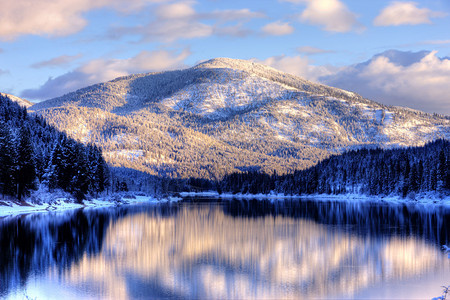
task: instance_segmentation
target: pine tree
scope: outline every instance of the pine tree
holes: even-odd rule
[[[72,175],[71,185],[70,191],[75,197],[78,202],[81,202],[84,198],[89,189],[90,182],[89,169],[89,163],[87,154],[85,152],[85,148],[80,144],[74,144],[72,150],[74,155],[72,163],[70,166],[70,172]],[[91,178],[94,180],[93,184],[95,184],[95,178]]]
[[[16,151],[15,142],[12,135],[10,130],[8,124],[5,126],[0,127],[0,184],[1,190],[0,192],[4,195],[14,195],[17,189],[16,186],[17,155]]]
[[[95,175],[94,175],[96,182],[96,187],[95,192],[98,193],[103,192],[109,185],[110,178],[109,169],[106,162],[103,157],[100,149],[96,146],[92,146],[93,151],[95,155],[93,155],[92,159],[94,160],[95,168]]]
[[[62,152],[60,142],[56,141],[53,146],[53,148],[51,153],[49,162],[47,168],[45,169],[45,173],[43,177],[44,179],[43,183],[49,187],[50,191],[59,187],[59,175],[61,174],[62,158]]]
[[[42,117],[28,115],[26,109],[0,95],[0,194],[16,197],[20,199],[36,186],[38,182],[48,186],[50,190],[60,188],[72,194],[78,199],[84,198],[85,194],[92,191],[99,192],[104,190],[109,184],[109,169],[98,148],[92,147],[93,156],[88,158],[89,147],[70,139],[63,133],[59,132],[53,127],[48,125]],[[88,166],[93,168],[86,171]]]
[[[444,189],[446,185],[446,179],[448,170],[447,165],[446,156],[443,148],[442,150],[439,152],[439,158],[438,177],[438,189]]]
[[[18,159],[17,182],[18,187],[17,190],[17,196],[20,201],[23,195],[28,194],[29,190],[35,188],[36,172],[35,166],[34,149],[31,143],[30,129],[26,125],[21,127],[19,135]]]
[[[418,181],[418,176],[417,165],[415,164],[412,165],[409,180],[409,189],[412,191],[417,192],[419,186]]]
[[[75,187],[72,185],[74,176],[76,176],[76,172],[74,165],[77,161],[77,156],[75,152],[75,142],[72,140],[64,137],[61,142],[61,155],[59,164],[60,164],[59,168],[58,179],[58,187],[59,187],[70,193],[72,193]]]
[[[445,166],[443,174],[444,188],[450,191],[450,153],[449,149],[446,150],[448,150],[446,154],[444,154],[445,158]]]

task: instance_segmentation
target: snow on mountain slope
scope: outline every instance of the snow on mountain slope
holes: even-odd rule
[[[450,118],[396,107],[389,107],[367,100],[354,93],[308,81],[263,65],[248,61],[223,58],[219,58],[204,62],[192,68],[176,71],[131,75],[88,87],[66,95],[36,104],[30,109],[46,117],[50,122],[79,140],[96,143],[102,146],[110,164],[129,167],[157,174],[177,177],[194,176],[213,178],[234,171],[257,166],[265,171],[289,172],[294,169],[308,167],[332,153],[338,153],[346,149],[364,146],[378,146],[382,147],[420,145],[437,138],[450,138]]]
[[[274,98],[282,91],[296,92],[300,91],[317,94],[335,94],[345,99],[356,98],[362,101],[362,97],[337,89],[309,82],[299,77],[278,71],[269,67],[247,61],[221,58],[205,62],[192,68],[183,70],[158,73],[139,74],[121,77],[106,83],[102,83],[88,87],[66,95],[36,104],[33,109],[37,110],[45,108],[60,106],[69,103],[80,106],[101,108],[107,110],[115,110],[121,113],[128,113],[135,110],[163,100],[170,100],[166,103],[173,104],[189,97],[190,101],[180,104],[181,108],[189,107],[190,103],[196,102],[197,106],[202,104],[198,102],[207,101],[206,108],[210,104],[217,105],[219,109],[226,107],[230,108],[239,107],[248,102],[255,102],[259,98]],[[227,105],[219,103],[226,98],[232,100]],[[244,84],[243,89],[239,86]]]
[[[19,105],[27,108],[35,104],[27,100],[20,98],[19,97],[4,93],[0,93],[1,96],[9,98],[10,100],[19,104]]]

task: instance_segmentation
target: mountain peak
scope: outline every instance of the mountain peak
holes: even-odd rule
[[[252,62],[247,60],[237,59],[222,57],[217,57],[219,58],[214,58],[200,63],[193,68],[234,68],[237,66],[241,66],[245,65],[252,64]]]
[[[376,145],[384,147],[399,145],[416,145],[437,138],[448,138],[450,134],[449,120],[440,117],[383,105],[367,100],[354,93],[307,81],[301,78],[252,61],[226,58],[215,58],[188,69],[164,72],[132,75],[82,89],[72,93],[34,105],[31,110],[46,117],[51,123],[80,141],[95,143],[102,148],[108,161],[113,165],[132,168],[160,176],[218,178],[237,170],[250,170],[257,167],[266,172],[288,173],[295,169],[311,166],[331,154],[358,147]]]
[[[339,89],[308,81],[302,78],[250,60],[226,58],[221,57],[208,60],[188,69],[156,73],[138,74],[117,78],[108,82],[91,86],[60,97],[48,100],[37,104],[32,107],[33,111],[54,107],[64,106],[70,103],[76,105],[104,109],[110,112],[125,114],[141,110],[155,109],[156,106],[180,112],[187,112],[209,120],[224,120],[233,117],[237,114],[244,114],[275,102],[306,97],[312,99],[329,97],[364,103],[371,102],[356,94]]]
[[[230,58],[221,57],[217,58],[214,58],[201,63],[193,68],[210,68],[208,69],[224,68],[245,71],[251,73],[271,72],[284,73],[269,66],[258,63],[251,60],[236,59]]]

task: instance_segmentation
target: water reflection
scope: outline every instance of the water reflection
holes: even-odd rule
[[[80,210],[69,214],[33,215],[17,217],[12,220],[3,220],[0,224],[0,296],[5,295],[10,287],[24,286],[30,274],[55,265],[59,270],[67,269],[85,255],[89,256],[99,252],[102,246],[104,232],[106,231],[108,218],[101,214],[86,214]]]
[[[15,289],[27,289],[27,278],[24,273],[39,273],[37,283],[59,283],[53,289],[65,289],[74,297],[118,299],[161,298],[306,298],[351,295],[375,284],[409,278],[414,276],[445,271],[450,274],[450,262],[438,248],[437,242],[448,241],[448,212],[444,210],[429,212],[401,206],[394,208],[369,205],[348,206],[336,203],[231,201],[233,202],[149,206],[137,208],[79,212],[47,220],[41,215],[34,221],[26,219],[1,226],[1,251],[10,257],[2,261],[2,282]],[[20,227],[17,232],[27,235],[29,245],[21,245],[23,238],[10,233]],[[49,296],[44,290],[39,295]],[[1,289],[6,296],[8,288]]]
[[[269,201],[250,200],[246,201],[233,201],[224,206],[225,213],[234,216],[245,217],[255,217],[271,215],[307,219],[323,224],[337,225],[342,229],[346,229],[364,236],[397,235],[407,236],[412,235],[421,237],[439,244],[447,244],[450,240],[450,208],[441,206],[406,204],[393,205],[357,202],[319,202],[311,200],[295,200]]]

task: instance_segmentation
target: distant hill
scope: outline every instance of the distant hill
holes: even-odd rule
[[[417,146],[439,138],[450,139],[450,118],[397,107],[390,107],[371,101],[351,92],[311,82],[266,66],[248,61],[224,58],[217,58],[184,70],[132,75],[87,87],[66,95],[33,105],[28,109],[45,117],[49,122],[79,141],[94,143],[102,147],[105,158],[111,165],[127,167],[157,175],[173,177],[197,177],[217,179],[236,171],[257,170],[268,172],[286,173],[309,167],[332,154],[362,147],[376,147]]]
[[[416,196],[427,199],[434,198],[435,202],[450,196],[450,140],[437,140],[420,147],[412,147],[396,149],[364,149],[346,152],[341,155],[336,155],[322,161],[313,167],[287,175],[275,176],[256,172],[242,173],[237,173],[225,176],[221,182],[208,184],[214,186],[218,191],[235,193],[267,194],[271,192],[295,195],[328,194],[355,194],[395,196],[407,197],[412,200],[416,200]],[[193,187],[198,188],[198,183]],[[185,185],[187,189],[190,185]]]

